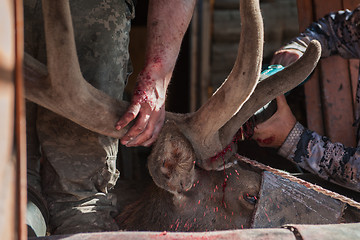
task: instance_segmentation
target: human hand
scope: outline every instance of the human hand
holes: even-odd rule
[[[119,120],[116,125],[116,129],[119,130],[125,127],[132,121],[136,119],[136,122],[120,140],[122,144],[128,147],[141,146],[150,146],[157,138],[164,123],[165,115],[165,103],[166,87],[163,80],[147,71],[142,71],[137,78],[137,84],[135,88],[131,103],[124,115]]]
[[[272,59],[270,63],[271,65],[278,64],[279,64],[285,67],[290,65],[300,58],[303,54],[301,51],[294,49],[282,49],[275,52]]]
[[[259,146],[264,147],[270,147],[277,148],[281,146],[290,132],[294,126],[296,122],[295,116],[292,113],[287,103],[284,95],[276,97],[277,103],[277,110],[273,116],[264,122],[256,126],[254,130],[254,134],[252,138],[257,142]]]

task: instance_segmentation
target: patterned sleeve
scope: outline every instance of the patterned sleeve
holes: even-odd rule
[[[346,10],[331,13],[320,19],[316,22],[313,22],[306,30],[281,49],[296,49],[304,52],[311,40],[316,39],[321,43],[322,49],[322,57],[327,57],[333,55],[339,55],[344,58],[350,59],[351,58],[359,58],[360,52],[360,5],[353,11]]]
[[[342,144],[338,143],[333,143],[326,137],[321,136],[316,133],[305,128],[298,122],[296,124],[279,150],[280,155],[296,163],[301,167],[321,177],[326,180],[333,182],[356,191],[360,191],[360,147],[354,148],[346,147]]]

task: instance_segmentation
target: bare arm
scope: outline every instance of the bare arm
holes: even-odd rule
[[[163,125],[165,116],[165,105],[166,91],[172,75],[183,37],[187,29],[192,16],[195,4],[195,0],[150,0],[149,4],[147,30],[147,43],[146,62],[143,69],[137,78],[137,84],[133,95],[131,104],[124,115],[120,119],[116,125],[118,130],[124,127],[135,119],[135,124],[124,136],[121,140],[121,143],[127,146],[149,146],[155,141]]]

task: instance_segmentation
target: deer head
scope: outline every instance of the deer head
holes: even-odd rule
[[[251,226],[255,208],[257,201],[261,183],[261,170],[255,168],[243,162],[239,162],[226,170],[226,175],[224,171],[208,171],[201,169],[195,169],[195,176],[193,185],[191,189],[182,193],[181,197],[175,196],[151,183],[139,198],[135,198],[125,208],[116,219],[121,230],[136,231],[207,231],[250,228]],[[121,188],[116,190],[115,194],[122,196],[124,192]]]
[[[295,87],[307,77],[316,65],[320,55],[320,46],[318,42],[312,42],[301,59],[284,70],[258,84],[261,66],[263,47],[263,25],[258,0],[240,0],[240,11],[242,28],[237,59],[231,72],[219,89],[213,95],[200,109],[193,113],[183,114],[166,113],[166,122],[149,158],[148,165],[150,173],[158,186],[176,194],[191,187],[194,177],[194,167],[195,163],[208,170],[215,168],[209,159],[225,148],[231,141],[240,126],[261,107],[277,96]],[[25,69],[26,98],[67,118],[86,128],[101,134],[121,139],[127,129],[115,130],[115,123],[125,111],[129,103],[122,101],[118,101],[112,98],[88,84],[81,73],[77,57],[69,4],[68,0],[43,0],[43,6],[47,52],[47,68],[27,54],[23,65]]]

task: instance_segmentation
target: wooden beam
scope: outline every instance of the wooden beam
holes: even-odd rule
[[[359,69],[360,61],[357,59],[352,59],[350,60],[349,61],[349,65],[351,81],[352,93],[353,100],[353,104],[355,107],[356,99],[356,94],[357,88],[359,81]],[[355,113],[355,108],[354,110],[354,115]]]

